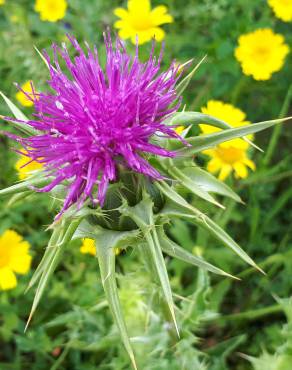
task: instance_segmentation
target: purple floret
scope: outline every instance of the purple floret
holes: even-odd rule
[[[104,71],[100,64],[96,47],[92,51],[86,43],[86,53],[82,50],[76,39],[68,37],[78,55],[71,59],[65,45],[60,48],[56,45],[52,46],[54,53],[53,62],[45,52],[50,71],[50,79],[48,83],[54,92],[34,93],[32,99],[36,110],[35,119],[26,123],[41,132],[36,136],[18,139],[25,149],[30,160],[35,160],[43,164],[44,168],[54,178],[50,184],[37,191],[46,192],[68,179],[68,189],[61,214],[73,203],[80,205],[90,197],[94,203],[104,204],[108,183],[118,180],[117,166],[127,168],[159,181],[163,176],[146,160],[150,155],[172,157],[176,154],[161,147],[155,137],[180,138],[173,128],[162,123],[165,118],[178,109],[179,103],[176,94],[175,87],[178,77],[178,68],[174,63],[164,72],[160,71],[162,52],[158,59],[154,56],[154,42],[148,61],[142,64],[138,57],[138,46],[135,56],[128,55],[120,38],[113,46],[109,33],[105,36],[106,54],[106,62]],[[58,60],[61,56],[67,67],[66,74],[62,71]]]

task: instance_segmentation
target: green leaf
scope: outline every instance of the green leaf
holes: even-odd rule
[[[50,249],[47,249],[48,251],[41,262],[41,266],[36,272],[31,281],[30,286],[36,282],[39,279],[38,287],[37,288],[30,313],[25,329],[25,332],[36,310],[41,299],[45,289],[52,275],[61,259],[65,249],[67,245],[72,238],[78,225],[81,221],[81,219],[74,219],[71,223],[65,222],[62,226],[61,230],[59,230],[55,236],[53,232],[52,238],[58,242],[54,245],[50,245]]]
[[[114,249],[119,248],[123,249],[127,246],[134,246],[138,241],[140,237],[140,229],[128,231],[117,231],[113,230],[105,229],[97,225],[93,225],[86,220],[83,220],[79,225],[74,234],[73,239],[86,238],[90,238],[98,240],[100,244],[110,246]]]
[[[234,128],[228,129],[211,134],[188,138],[186,139],[191,146],[191,147],[184,148],[178,151],[178,156],[172,159],[174,160],[179,159],[186,155],[191,155],[202,151],[215,146],[223,142],[254,133],[261,131],[281,122],[291,119],[292,117],[287,117],[287,118],[261,122],[250,125],[243,126],[238,128]]]
[[[16,194],[15,194],[11,197],[7,203],[7,208],[15,206],[18,202],[19,205],[19,202],[23,202],[25,198],[26,198],[33,194],[33,191],[27,191],[23,192],[20,193]]]
[[[115,261],[114,244],[102,244],[100,241],[100,236],[96,240],[96,250],[100,268],[100,272],[103,285],[106,296],[115,322],[118,328],[122,338],[124,345],[133,365],[134,369],[137,369],[134,353],[132,347],[124,320],[120,302],[118,292],[115,274]],[[110,236],[109,240],[116,241],[116,232],[112,239]]]
[[[210,125],[219,128],[224,129],[228,129],[233,127],[231,126],[225,122],[212,116],[199,112],[192,112],[184,111],[182,112],[174,113],[172,116],[165,121],[168,125],[176,125],[185,126],[204,124]]]
[[[0,196],[12,195],[18,193],[30,191],[29,187],[32,186],[40,186],[40,187],[44,186],[50,182],[51,178],[46,176],[43,171],[41,173],[36,176],[31,177],[26,180],[20,182],[7,188],[3,189],[0,190]]]
[[[218,225],[214,222],[206,215],[200,211],[196,208],[187,203],[185,199],[180,196],[175,190],[164,182],[160,181],[155,183],[159,188],[166,196],[170,200],[176,204],[176,207],[168,207],[167,203],[161,213],[166,216],[170,216],[183,217],[188,219],[196,224],[206,230],[217,239],[221,241],[223,244],[231,249],[246,262],[260,271],[264,273],[256,264],[228,234]]]
[[[43,256],[35,271],[34,272],[32,277],[26,289],[26,292],[38,281],[43,273],[50,264],[52,259],[54,256],[56,248],[56,245],[61,236],[62,229],[60,227],[56,227],[53,231],[50,240]]]
[[[45,63],[46,67],[50,70],[50,66],[45,58],[39,49],[34,45],[34,48],[38,54],[41,58],[44,63]],[[56,73],[57,71],[55,67],[51,66],[52,70],[53,69]]]
[[[195,73],[201,65],[205,60],[207,56],[206,54],[196,65],[188,75],[181,80],[178,84],[176,88],[176,92],[178,97],[182,95],[182,94],[189,84]],[[188,62],[184,64],[188,64],[190,62]]]
[[[232,275],[218,268],[207,262],[201,258],[195,256],[188,251],[182,248],[174,242],[168,238],[164,231],[162,226],[158,228],[158,236],[162,250],[167,254],[182,261],[186,262],[203,269],[211,272],[217,274],[236,279],[240,280]]]
[[[179,337],[179,334],[175,316],[173,299],[172,297],[172,293],[165,263],[161,248],[157,234],[153,216],[153,203],[148,194],[144,190],[142,201],[133,207],[130,207],[124,204],[121,208],[121,213],[125,214],[133,219],[142,231],[147,242],[147,246],[149,249],[149,255],[152,259],[152,264],[155,268],[162,290],[164,294],[164,298],[167,304],[173,323]]]
[[[168,172],[177,180],[187,189],[197,196],[218,206],[222,208],[224,208],[225,207],[218,202],[217,202],[215,198],[206,191],[201,184],[196,183],[191,177],[185,175],[183,171],[180,171],[177,167],[173,167],[168,169]]]
[[[188,178],[202,188],[205,192],[211,192],[226,196],[238,202],[242,202],[241,198],[227,185],[223,182],[219,180],[211,174],[196,166],[191,166],[193,167],[184,168],[182,171]]]
[[[9,98],[5,96],[3,92],[0,91],[0,94],[16,119],[24,121],[28,121],[28,119],[20,110]],[[13,126],[21,131],[27,135],[37,135],[38,131],[34,129],[30,126],[24,123],[22,123],[14,121],[9,121]],[[1,117],[2,119],[6,119],[2,116]]]

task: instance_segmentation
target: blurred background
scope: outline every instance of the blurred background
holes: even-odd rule
[[[263,269],[266,275],[249,268],[237,257],[203,232],[184,222],[177,221],[172,224],[170,232],[174,240],[196,255],[241,278],[240,282],[205,273],[176,260],[169,259],[167,263],[175,298],[180,307],[181,341],[177,343],[170,337],[157,307],[153,307],[151,280],[134,251],[123,252],[117,257],[121,300],[140,368],[150,370],[201,370],[292,370],[292,182],[292,124],[286,123],[254,136],[254,142],[263,149],[262,153],[249,146],[241,153],[250,160],[241,165],[235,164],[236,160],[229,151],[220,156],[219,151],[201,154],[195,161],[226,182],[241,196],[245,204],[236,204],[231,200],[223,200],[226,211],[207,205],[199,199],[193,199],[194,203],[210,213]],[[224,119],[233,126],[292,115],[291,98],[292,0],[286,0],[159,0],[150,2],[145,0],[120,1],[102,0],[0,0],[0,90],[30,117],[33,112],[33,104],[14,86],[15,81],[27,92],[31,87],[30,80],[37,91],[45,91],[49,72],[34,47],[49,50],[52,43],[67,42],[66,33],[73,35],[81,42],[85,40],[91,45],[96,44],[101,56],[104,50],[102,32],[108,27],[123,38],[130,52],[135,53],[135,33],[139,36],[140,58],[145,61],[151,49],[151,38],[154,33],[159,44],[165,42],[163,67],[167,67],[174,58],[179,63],[185,63],[192,59],[193,66],[207,55],[185,93],[183,102],[187,110],[202,111]],[[28,331],[23,333],[34,295],[33,290],[23,293],[46,247],[50,232],[45,230],[55,217],[47,195],[36,194],[24,200],[0,198],[0,370],[57,370],[130,369],[130,364],[108,310],[99,277],[98,267],[89,242],[74,242],[67,251],[48,288]],[[11,149],[13,143],[6,137],[0,134],[0,189],[4,188],[27,176],[28,169],[19,155]],[[11,272],[6,268],[7,248],[16,251],[20,244],[26,250],[18,267]],[[5,103],[0,100],[0,115],[10,115]],[[0,129],[14,131],[2,119]]]

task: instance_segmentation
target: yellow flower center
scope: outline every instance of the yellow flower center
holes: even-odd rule
[[[266,61],[269,57],[271,52],[270,49],[262,46],[260,46],[256,48],[252,54],[253,59],[258,63],[262,63]]]
[[[53,1],[49,1],[47,4],[47,11],[54,13],[54,12],[58,11],[59,8],[57,2]]]
[[[220,146],[216,148],[216,152],[217,156],[221,159],[221,161],[231,165],[243,159],[243,155],[244,151],[241,149],[236,148],[232,147],[220,147]]]
[[[287,7],[291,5],[291,0],[280,0],[279,3],[279,4],[283,6],[287,6]]]
[[[153,23],[151,19],[150,15],[146,14],[139,16],[141,17],[134,16],[136,17],[131,17],[131,22],[133,29],[137,30],[138,31],[143,31],[151,29],[153,27]]]
[[[9,265],[10,259],[10,253],[8,249],[8,247],[7,246],[4,250],[4,247],[1,247],[0,250],[0,268],[4,267],[8,265]]]

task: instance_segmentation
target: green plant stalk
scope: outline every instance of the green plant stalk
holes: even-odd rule
[[[282,131],[282,125],[277,125],[273,128],[273,132],[265,155],[263,159],[263,164],[264,166],[268,166],[273,157],[278,142]],[[290,86],[285,97],[284,102],[280,111],[279,118],[284,118],[287,114],[289,110],[289,107],[292,96],[292,85],[290,85]]]
[[[279,304],[275,304],[275,305],[270,306],[253,310],[251,310],[234,314],[227,315],[220,317],[216,317],[216,321],[217,320],[219,324],[225,324],[229,322],[229,321],[248,320],[255,320],[265,316],[281,312],[283,311],[283,307]]]

